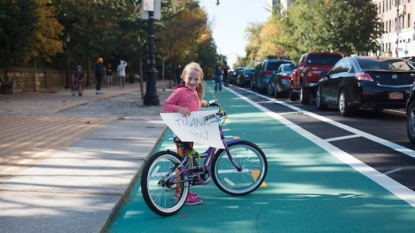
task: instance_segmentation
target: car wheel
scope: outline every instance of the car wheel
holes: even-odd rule
[[[316,98],[315,100],[317,109],[322,110],[327,109],[328,107],[324,102],[321,89],[319,86],[316,93]]]
[[[348,101],[345,90],[343,89],[342,89],[339,95],[338,99],[339,111],[341,115],[345,117],[350,116],[353,112],[354,109],[348,106]]]
[[[301,87],[300,94],[300,100],[301,104],[306,105],[308,105],[310,102],[310,94],[311,96],[310,90],[309,88]]]
[[[274,90],[272,89],[274,89],[271,84],[272,83],[268,83],[267,87],[267,91],[268,95],[273,95],[274,94]]]
[[[298,100],[298,93],[294,92],[294,90],[290,90],[289,97],[290,101],[294,101]]]
[[[406,116],[407,125],[406,123],[407,128],[407,132],[408,138],[410,141],[410,142],[415,144],[415,101],[412,101],[407,111],[407,118]]]
[[[256,92],[261,93],[261,89],[260,84],[257,80],[255,87]]]

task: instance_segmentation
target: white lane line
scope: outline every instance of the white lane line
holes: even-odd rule
[[[323,139],[327,142],[329,142],[343,140],[354,138],[361,137],[358,135],[349,135],[348,136],[334,137],[336,138]]]
[[[354,169],[367,177],[386,189],[413,207],[415,207],[415,192],[406,187],[389,177],[383,174],[347,153],[334,146],[328,142],[305,130],[287,119],[276,113],[271,111],[266,108],[234,91],[229,89],[233,93],[265,113],[284,124],[305,138],[311,141],[318,146],[319,146],[337,158],[350,166]],[[303,110],[280,101],[275,101],[275,102],[304,113],[322,121],[327,122],[338,127],[346,130],[379,143],[380,140],[382,145],[386,145],[394,149],[392,146],[397,145],[382,139],[371,135],[361,131],[323,117]],[[415,154],[412,150],[399,146],[397,149],[403,150],[403,148],[414,154]],[[263,98],[269,98],[250,91],[247,91]]]
[[[398,168],[387,172],[385,172],[382,174],[388,175],[399,171],[403,169]]]

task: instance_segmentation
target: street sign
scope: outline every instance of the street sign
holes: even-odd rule
[[[154,11],[154,0],[143,0],[143,10],[146,11]]]
[[[143,7],[142,14],[142,19],[147,20],[148,20],[149,16],[149,11],[153,11],[154,13],[154,19],[161,19],[161,0],[142,0]],[[145,10],[147,9],[153,9],[151,10]]]

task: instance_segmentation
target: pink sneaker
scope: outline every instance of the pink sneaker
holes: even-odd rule
[[[190,192],[189,190],[188,194],[188,198],[191,197],[196,198],[200,195],[198,193]],[[177,198],[178,200],[179,195],[180,194],[175,193],[174,196],[175,201]]]
[[[197,205],[203,202],[202,201],[202,200],[196,197],[193,197],[189,195],[188,196],[185,203],[187,205]]]

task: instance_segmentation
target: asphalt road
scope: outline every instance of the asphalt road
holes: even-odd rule
[[[280,101],[232,86],[220,93],[213,93],[209,82],[206,99],[215,98],[228,113],[230,122],[223,127],[227,135],[239,137],[257,143],[264,151],[269,161],[269,171],[266,180],[266,186],[249,195],[241,197],[234,197],[224,194],[213,185],[192,187],[192,191],[199,192],[204,202],[197,206],[185,206],[177,215],[166,218],[159,217],[150,211],[142,199],[139,182],[135,184],[126,202],[107,230],[109,232],[214,232],[220,231],[229,232],[383,232],[413,232],[415,225],[415,196],[410,166],[405,166],[412,161],[412,149],[404,147],[404,135],[401,131],[404,126],[404,117],[394,113],[381,113],[375,119],[365,112],[354,118],[337,120],[336,110],[329,110],[316,115],[311,105],[309,110],[300,107],[297,102],[291,103]],[[171,142],[172,132],[166,132],[156,150],[175,149]],[[400,135],[396,142],[381,138],[382,131],[369,124],[373,123],[384,127],[383,133],[393,140],[393,133]]]
[[[269,102],[272,98],[261,96],[251,92],[247,94],[245,90],[235,89],[238,92],[272,111],[280,113],[285,113],[284,117],[300,127],[325,140],[329,140],[333,145],[350,154],[361,161],[409,188],[415,191],[415,145],[409,142],[406,132],[405,114],[403,109],[395,110],[385,110],[382,112],[375,112],[371,110],[357,110],[352,117],[341,117],[336,108],[332,108],[323,111],[317,110],[313,102],[309,105],[303,105],[297,101],[295,102],[289,102],[285,99],[278,99],[284,103],[276,104],[273,101]]]

